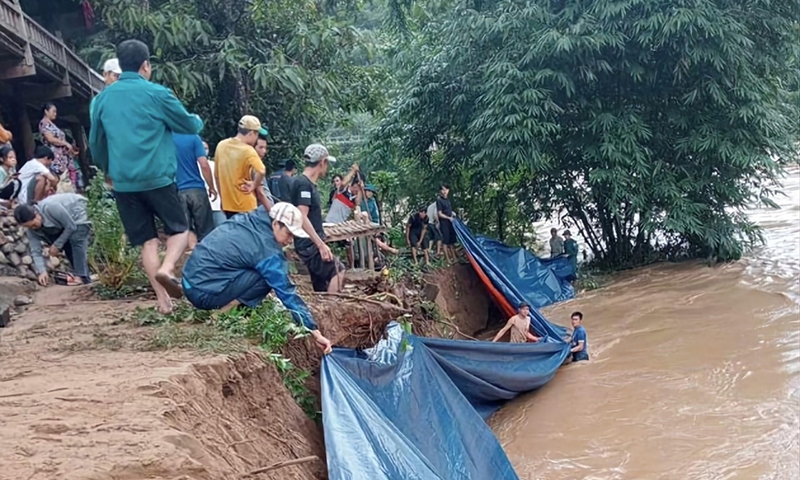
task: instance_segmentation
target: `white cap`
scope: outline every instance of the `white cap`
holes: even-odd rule
[[[274,221],[278,221],[285,225],[294,236],[300,238],[308,238],[309,236],[303,229],[303,216],[297,207],[289,203],[284,202],[280,202],[273,205],[269,212],[270,216]]]
[[[114,73],[118,75],[122,73],[119,63],[119,61],[117,58],[113,58],[106,61],[103,66],[103,73],[109,72]]]
[[[305,148],[304,155],[304,159],[307,164],[315,164],[327,158],[331,163],[336,161],[336,158],[330,157],[328,151],[326,147],[320,144],[312,144]]]

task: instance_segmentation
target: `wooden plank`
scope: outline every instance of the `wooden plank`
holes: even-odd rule
[[[50,86],[28,87],[23,87],[23,89],[27,102],[36,106],[40,105],[47,101],[72,96],[72,89],[70,85],[52,85]]]
[[[5,62],[4,64],[0,64],[0,79],[4,80],[31,76],[36,75],[37,71],[33,64],[27,64],[25,60],[24,59],[11,62]]]
[[[374,271],[375,270],[373,253],[372,245],[373,241],[371,236],[370,238],[366,238],[367,250],[367,255],[368,267],[370,271]]]
[[[331,243],[344,240],[353,239],[364,237],[370,237],[374,236],[379,233],[380,233],[386,230],[384,229],[380,230],[376,230],[357,234],[348,234],[332,235],[326,234],[325,243]]]
[[[365,258],[364,251],[365,253],[364,242],[364,238],[363,236],[358,238],[359,246],[359,260],[360,268],[363,269],[365,268]]]

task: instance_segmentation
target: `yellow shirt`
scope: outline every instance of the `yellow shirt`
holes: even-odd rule
[[[246,212],[256,209],[258,205],[255,193],[244,193],[239,188],[252,180],[251,169],[263,175],[266,171],[265,167],[254,148],[234,138],[230,138],[220,142],[217,146],[214,155],[215,166],[214,171],[215,177],[219,181],[221,206],[224,211],[237,212]]]

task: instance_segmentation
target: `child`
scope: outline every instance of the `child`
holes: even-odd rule
[[[588,349],[588,343],[586,333],[584,328],[582,325],[583,314],[580,312],[574,312],[571,316],[573,331],[571,343],[571,351],[574,362],[585,360],[589,360]]]
[[[491,342],[496,342],[504,335],[507,330],[511,329],[510,342],[515,343],[536,342],[541,339],[530,332],[530,324],[531,320],[529,314],[530,309],[528,303],[521,303],[518,308],[518,314],[510,318],[505,326],[497,334]]]

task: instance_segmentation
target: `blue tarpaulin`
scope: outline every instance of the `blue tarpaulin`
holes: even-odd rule
[[[545,338],[536,343],[517,344],[423,338],[408,334],[396,322],[389,325],[386,338],[373,348],[364,351],[337,348],[323,359],[321,376],[323,419],[329,476],[330,480],[467,480],[514,480],[518,478],[504,451],[484,420],[510,399],[540,387],[550,380],[569,353],[569,344],[564,341],[566,329],[548,322],[538,311],[538,307],[573,297],[567,279],[572,269],[567,260],[544,261],[522,250],[505,246],[493,240],[475,236],[457,219],[454,224],[460,241],[475,263],[506,303],[516,306],[524,300],[531,305],[532,327]]]
[[[551,379],[568,354],[568,345],[561,342],[545,342],[533,344],[517,344],[431,339],[404,334],[400,326],[394,322],[388,329],[388,337],[374,348],[363,352],[347,349],[336,349],[322,361],[323,417],[330,480],[470,479],[514,480],[518,477],[499,443],[483,420],[509,399],[539,387]]]
[[[539,308],[575,297],[570,281],[575,275],[568,258],[542,259],[521,248],[509,247],[495,240],[475,235],[459,220],[455,219],[453,224],[459,240],[466,251],[477,263],[498,291],[502,293],[506,300],[515,308],[522,302],[527,302],[531,307],[532,325],[539,335],[546,334],[553,337],[562,338],[568,332],[565,328],[550,323],[538,312]]]

